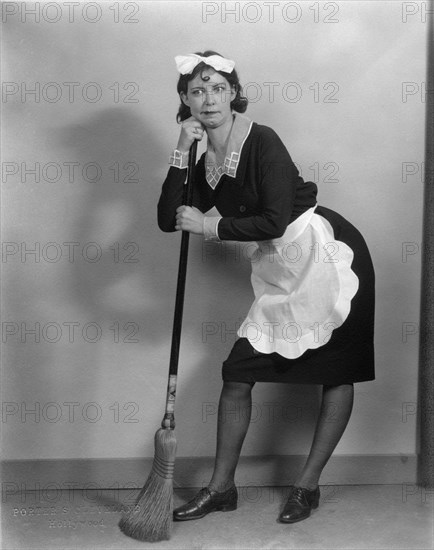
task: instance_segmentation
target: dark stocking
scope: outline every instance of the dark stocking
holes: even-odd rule
[[[236,382],[224,382],[219,402],[217,436],[217,445],[215,462],[213,475],[208,487],[220,492],[225,490],[234,484],[234,476],[241,450],[242,445],[249,426],[251,414],[251,387],[248,383]]]
[[[301,473],[296,480],[294,484],[311,490],[316,488],[322,471],[338,443],[346,427],[352,411],[354,390],[352,384],[346,384],[335,386],[323,386],[323,392],[322,403],[309,456]]]

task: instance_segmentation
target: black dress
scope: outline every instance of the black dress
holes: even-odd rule
[[[371,257],[363,236],[351,223],[334,211],[316,204],[317,185],[302,179],[282,141],[272,129],[255,123],[243,115],[236,114],[229,141],[224,169],[216,173],[215,166],[208,167],[210,154],[203,154],[196,166],[193,205],[205,213],[214,206],[221,216],[216,218],[216,239],[255,243],[257,248],[252,256],[252,283],[255,294],[255,301],[238,333],[239,337],[223,365],[222,374],[224,380],[244,382],[274,382],[334,385],[374,380],[374,329],[375,277]],[[174,231],[176,208],[182,204],[182,195],[187,169],[171,166],[163,185],[158,207],[158,224],[163,231]]]

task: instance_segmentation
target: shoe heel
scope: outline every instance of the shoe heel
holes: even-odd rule
[[[226,512],[231,511],[233,511],[237,509],[237,503],[232,503],[234,504],[229,504],[223,505],[218,508],[218,511]]]

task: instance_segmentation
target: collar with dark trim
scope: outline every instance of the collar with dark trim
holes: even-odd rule
[[[234,121],[230,133],[224,161],[222,165],[217,165],[215,150],[211,149],[209,141],[208,142],[205,160],[205,169],[207,182],[213,190],[217,185],[221,177],[225,174],[235,179],[243,146],[250,132],[253,122],[250,118],[234,111]]]

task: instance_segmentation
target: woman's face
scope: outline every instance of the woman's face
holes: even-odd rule
[[[232,113],[230,103],[236,96],[236,91],[230,85],[226,78],[211,68],[207,68],[196,76],[195,78],[188,82],[188,90],[187,94],[181,93],[181,99],[190,108],[191,114],[207,128],[217,128],[232,119]]]

